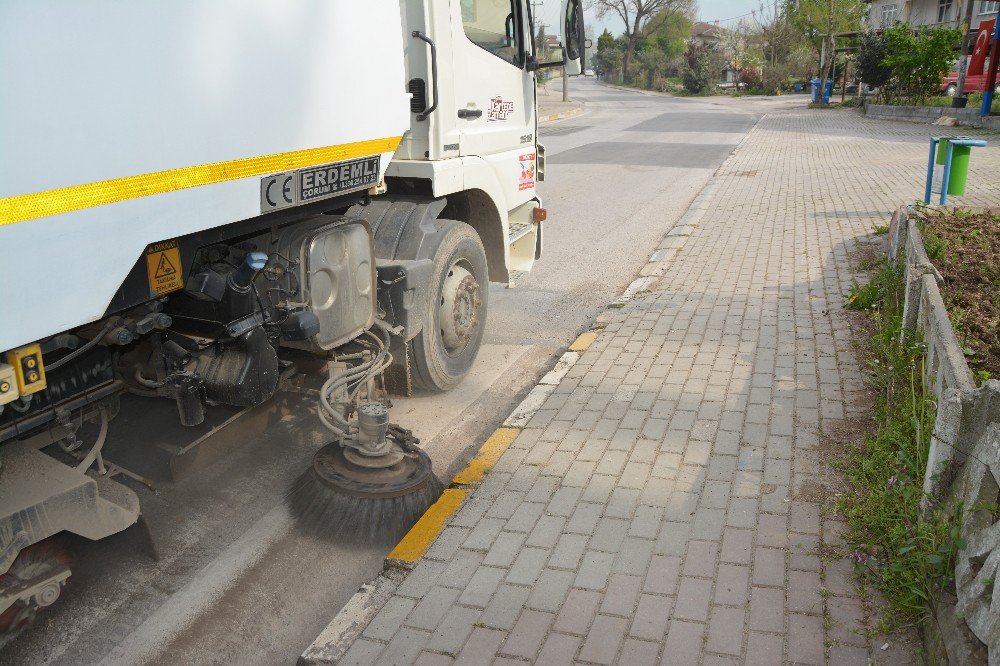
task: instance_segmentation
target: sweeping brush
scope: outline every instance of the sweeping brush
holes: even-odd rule
[[[311,535],[326,539],[355,543],[388,545],[395,544],[439,497],[444,487],[433,473],[430,459],[423,450],[406,442],[398,442],[403,455],[390,466],[378,466],[378,460],[362,465],[356,464],[345,453],[345,449],[338,440],[326,445],[317,452],[310,466],[293,484],[286,496],[287,505],[296,517],[299,528]]]

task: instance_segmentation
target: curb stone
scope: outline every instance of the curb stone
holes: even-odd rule
[[[585,111],[584,107],[580,106],[572,110],[554,113],[538,117],[537,122],[544,123],[576,117],[582,115]]]
[[[406,571],[395,569],[387,569],[372,581],[363,585],[302,655],[297,659],[297,666],[318,666],[322,664],[334,664],[344,657],[349,648],[386,601],[391,598],[396,589],[406,575]]]
[[[344,656],[437,536],[418,529],[429,514],[434,513],[439,533],[452,515],[460,508],[461,503],[448,502],[452,507],[442,522],[438,500],[386,558],[383,572],[360,589],[298,659],[298,666],[318,666],[335,663]],[[516,432],[502,448],[490,447],[490,441],[506,429],[520,431],[530,420],[558,385],[561,379],[595,340],[600,331],[611,321],[613,310],[622,307],[641,292],[654,284],[658,277],[641,276],[627,286],[621,296],[597,316],[590,330],[581,333],[545,376],[538,382],[467,466],[454,477],[460,481],[483,455],[500,456],[516,437]],[[745,140],[745,135],[666,235],[643,269],[644,272],[651,266],[668,265],[696,228],[707,209],[707,201],[718,189],[718,175]],[[411,559],[394,557],[414,531],[421,531],[423,544],[419,555]],[[453,481],[442,498],[455,491],[461,492],[461,499],[474,490],[475,484],[467,486]],[[747,132],[747,137],[753,130],[752,126]]]

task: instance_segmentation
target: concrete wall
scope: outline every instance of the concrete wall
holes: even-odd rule
[[[1000,597],[1000,516],[982,508],[985,503],[997,503],[1000,492],[1000,381],[992,380],[977,389],[951,324],[940,291],[941,276],[927,258],[919,230],[904,206],[895,213],[890,226],[889,259],[904,264],[907,283],[903,325],[919,332],[926,348],[925,381],[937,403],[937,414],[930,445],[924,487],[927,506],[965,507],[962,535],[968,546],[958,552],[955,570],[955,597],[943,592],[933,605],[937,621],[930,623],[935,640],[941,645],[950,663],[1000,663],[1000,604],[991,601]]]
[[[903,121],[929,124],[944,116],[955,118],[959,125],[1000,130],[1000,116],[980,117],[978,108],[955,109],[948,107],[929,107],[878,105],[868,103],[865,107],[866,116],[874,119]]]

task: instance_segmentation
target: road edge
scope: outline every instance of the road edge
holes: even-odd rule
[[[547,123],[579,116],[585,112],[585,108],[582,106],[566,111],[554,113],[543,116],[539,116],[537,120],[538,123]]]

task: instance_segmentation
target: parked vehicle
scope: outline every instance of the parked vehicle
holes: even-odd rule
[[[401,430],[389,428],[386,390],[406,393],[414,383],[430,390],[451,390],[469,372],[481,344],[488,310],[488,282],[506,282],[513,271],[528,271],[541,255],[544,211],[535,186],[545,176],[544,147],[537,142],[535,75],[549,66],[580,74],[584,49],[581,0],[565,2],[563,59],[539,61],[528,0],[465,0],[448,4],[406,0],[330,3],[317,0],[151,0],[131,3],[38,1],[0,4],[0,258],[0,506],[0,632],[11,636],[57,598],[70,572],[66,559],[38,547],[62,530],[97,540],[126,529],[141,517],[138,492],[115,479],[131,472],[105,463],[101,452],[123,391],[174,401],[182,424],[199,425],[215,404],[242,408],[247,415],[272,404],[283,390],[318,396],[320,420],[331,430],[331,443],[316,454],[339,478],[322,479],[332,491],[398,508],[401,495],[421,497],[404,510],[419,516],[438,490],[427,458]],[[176,473],[205,450],[206,439],[180,449],[172,464]],[[99,426],[95,441],[82,442],[82,424]],[[209,434],[222,437],[235,419]]]

